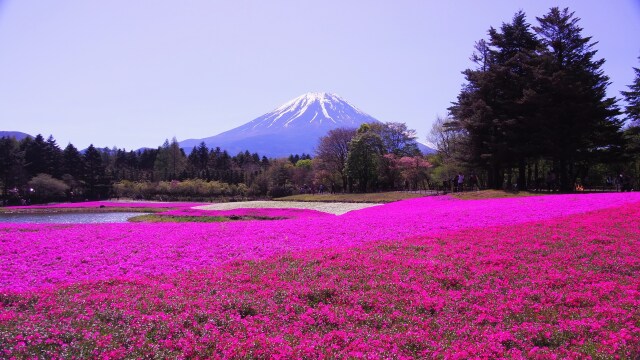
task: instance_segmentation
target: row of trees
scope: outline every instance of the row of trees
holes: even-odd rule
[[[71,143],[62,151],[52,136],[45,140],[40,134],[34,138],[28,137],[19,142],[13,137],[0,137],[0,180],[3,200],[7,201],[11,198],[17,200],[22,196],[44,201],[56,199],[63,197],[81,197],[98,198],[106,196],[109,192],[109,183],[105,173],[102,153],[91,145],[82,155]]]
[[[34,138],[28,137],[20,141],[10,137],[0,138],[0,182],[2,189],[3,200],[16,202],[20,199],[38,201],[92,199],[105,198],[114,195],[112,184],[123,181],[138,182],[153,182],[179,180],[197,178],[237,185],[254,177],[269,165],[269,159],[245,152],[232,156],[218,148],[210,150],[203,144],[193,150],[189,156],[180,148],[175,137],[171,142],[167,141],[156,149],[146,149],[135,151],[127,151],[123,149],[99,149],[91,145],[81,153],[73,144],[68,144],[64,149],[60,149],[52,135],[46,141],[42,135],[38,135]]]
[[[292,155],[285,159],[270,159],[248,151],[232,156],[219,148],[208,148],[205,143],[199,144],[187,155],[174,138],[156,149],[129,151],[122,149],[96,148],[92,145],[82,152],[70,143],[62,150],[51,135],[47,140],[40,135],[18,141],[14,138],[0,138],[0,178],[3,200],[15,203],[21,199],[35,201],[99,199],[115,196],[165,200],[178,198],[247,197],[282,196],[300,192],[331,191],[369,191],[379,189],[426,186],[428,164],[416,147],[414,131],[399,123],[376,123],[363,125],[360,129],[334,129],[319,142],[317,155],[313,160],[310,154]]]
[[[452,168],[476,169],[482,175],[490,188],[512,187],[512,177],[520,190],[530,187],[544,177],[543,168],[557,176],[561,191],[572,191],[577,180],[588,176],[590,171],[604,164],[624,163],[633,139],[622,131],[623,122],[616,98],[607,96],[606,91],[610,81],[601,68],[605,60],[596,58],[595,42],[589,36],[584,36],[577,17],[567,9],[551,8],[546,15],[537,18],[536,27],[528,24],[524,11],[517,12],[510,23],[505,23],[498,29],[490,27],[487,38],[477,42],[472,58],[477,67],[463,71],[466,81],[456,100],[449,109],[449,118],[437,120],[432,132],[432,140],[439,148],[439,158],[436,162]],[[625,95],[630,105],[626,113],[637,112],[638,85]]]
[[[417,147],[415,131],[407,128],[406,124],[390,122],[365,124],[358,129],[339,128],[330,131],[327,136],[321,139],[317,150],[316,165],[319,176],[349,192],[356,191],[362,192],[403,188],[430,188],[428,172],[431,165]]]

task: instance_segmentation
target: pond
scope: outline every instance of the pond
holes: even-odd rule
[[[0,222],[25,223],[120,223],[127,222],[127,219],[132,217],[146,214],[147,213],[133,212],[114,212],[110,213],[40,213],[36,214],[16,213],[0,213]]]

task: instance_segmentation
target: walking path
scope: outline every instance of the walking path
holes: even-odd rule
[[[332,203],[310,202],[280,201],[249,201],[247,202],[234,202],[213,204],[194,207],[194,209],[207,210],[229,210],[243,208],[282,208],[307,209],[320,211],[337,215],[341,215],[354,210],[359,210],[375,206],[382,205],[375,203],[342,203],[338,202]]]

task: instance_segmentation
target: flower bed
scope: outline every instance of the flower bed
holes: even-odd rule
[[[536,221],[615,206],[640,200],[640,194],[619,194],[575,195],[467,201],[444,198],[424,198],[393,203],[351,212],[341,216],[322,216],[273,221],[253,221],[210,223],[131,223],[54,225],[42,224],[0,224],[0,289],[25,290],[65,283],[123,276],[143,276],[204,268],[237,259],[258,259],[284,252],[318,248],[352,246],[378,240],[402,240],[410,237],[431,235],[453,230]]]
[[[7,357],[25,354],[46,354],[70,357],[84,354],[94,357],[240,357],[313,357],[337,355],[351,357],[511,357],[633,357],[639,355],[640,258],[637,253],[639,228],[634,221],[640,214],[640,208],[636,205],[553,221],[443,233],[433,237],[419,237],[400,242],[374,242],[361,247],[308,251],[275,256],[259,262],[237,262],[210,269],[135,280],[123,278],[17,295],[3,295],[0,316],[5,330],[0,335]]]
[[[52,357],[141,358],[145,357],[258,358],[341,357],[364,358],[523,358],[637,358],[640,354],[640,223],[640,195],[628,193],[468,201],[433,198],[404,201],[335,216],[274,221],[209,224],[0,225],[0,349],[0,357]]]

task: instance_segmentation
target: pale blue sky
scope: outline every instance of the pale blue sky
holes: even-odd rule
[[[640,67],[640,0],[528,1],[365,1],[335,0],[203,1],[115,0],[102,1],[72,0],[0,0],[0,129],[55,136],[61,146],[71,142],[81,149],[89,145],[131,148],[160,145],[164,139],[174,136],[180,139],[209,137],[247,122],[308,91],[334,92],[381,121],[405,121],[424,141],[437,114],[446,115],[446,109],[456,97],[464,80],[460,72],[469,66],[474,42],[485,37],[489,27],[510,21],[515,11],[524,10],[532,24],[552,6],[569,7],[580,18],[584,33],[599,41],[598,55],[607,59],[604,69],[611,79],[610,95],[616,95],[634,80],[632,67]]]

